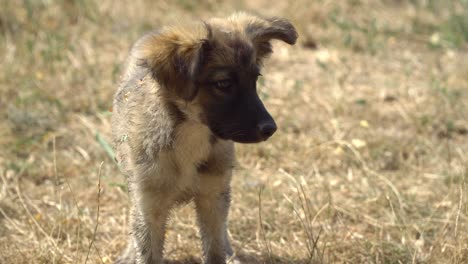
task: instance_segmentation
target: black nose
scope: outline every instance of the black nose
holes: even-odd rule
[[[271,121],[266,121],[268,122],[261,122],[261,123],[257,125],[258,132],[260,136],[263,140],[265,140],[272,136],[275,132],[277,129],[277,127],[275,123]]]

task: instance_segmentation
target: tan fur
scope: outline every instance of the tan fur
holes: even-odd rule
[[[273,36],[269,39],[252,38],[252,34],[257,34],[258,27],[265,27],[266,31],[273,20],[265,20],[241,13],[224,20],[214,19],[205,24],[198,23],[189,27],[176,27],[164,28],[160,32],[147,34],[135,44],[127,61],[121,83],[115,96],[112,124],[116,158],[122,170],[128,177],[130,195],[132,203],[131,216],[131,240],[126,250],[117,263],[162,263],[163,259],[164,231],[166,220],[172,208],[176,205],[194,199],[203,242],[205,263],[225,263],[226,257],[233,254],[227,235],[227,216],[229,207],[231,172],[234,165],[234,146],[232,141],[216,138],[208,126],[203,106],[210,100],[205,91],[199,91],[194,79],[209,74],[217,67],[237,64],[238,50],[229,46],[230,41],[240,41],[246,50],[247,63],[254,64],[272,50],[260,51],[271,38],[281,39],[281,36]],[[202,71],[198,66],[204,54],[203,49],[208,37],[217,45],[217,49],[212,51]],[[290,34],[295,39],[297,35],[294,30]],[[244,30],[253,25],[253,29],[248,31]],[[248,53],[251,47],[253,54]]]

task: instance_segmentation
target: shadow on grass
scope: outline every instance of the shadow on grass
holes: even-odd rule
[[[273,255],[270,256],[266,255],[258,256],[254,256],[243,254],[238,255],[238,260],[243,264],[284,264],[288,263],[295,264],[316,263],[313,261],[301,259],[297,259],[285,258]],[[167,260],[163,263],[168,264],[203,264],[202,260],[194,257],[189,257],[179,260]],[[233,262],[228,262],[231,263]]]

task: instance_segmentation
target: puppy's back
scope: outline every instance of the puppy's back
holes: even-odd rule
[[[112,121],[113,141],[117,162],[124,173],[129,174],[134,168],[130,161],[131,157],[140,158],[154,156],[155,152],[172,144],[172,133],[174,128],[174,124],[171,119],[167,110],[167,95],[160,89],[159,84],[155,81],[147,67],[142,66],[140,61],[141,53],[141,43],[151,35],[158,33],[151,33],[142,37],[134,44],[126,61],[118,88],[114,96]]]

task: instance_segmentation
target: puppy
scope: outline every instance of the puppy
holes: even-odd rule
[[[271,40],[277,39],[293,45],[298,36],[292,24],[283,18],[260,18],[243,13],[237,13],[225,19],[215,19],[185,27],[169,27],[142,37],[135,44],[127,61],[120,85],[114,99],[112,123],[116,158],[123,172],[127,175],[131,202],[130,232],[131,236],[127,248],[116,263],[162,263],[166,221],[172,208],[178,204],[194,200],[203,246],[203,262],[209,264],[223,264],[233,254],[227,232],[227,219],[230,202],[230,188],[231,174],[235,159],[233,142],[246,143],[255,143],[267,140],[278,128],[260,100],[256,90],[256,81],[260,74],[262,61],[272,52]]]

